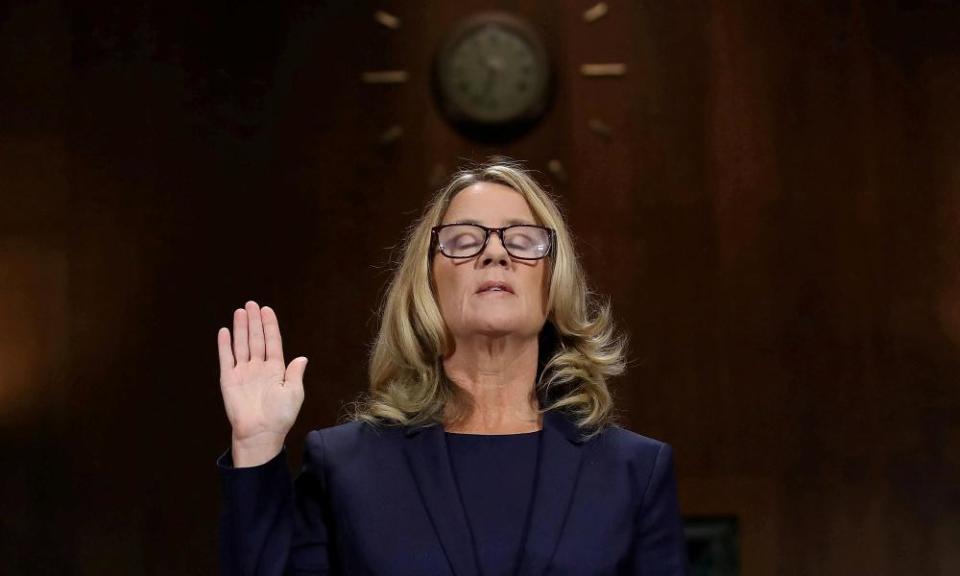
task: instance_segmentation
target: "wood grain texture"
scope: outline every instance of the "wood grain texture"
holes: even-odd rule
[[[216,380],[215,333],[251,297],[278,310],[288,356],[308,355],[307,399],[288,448],[298,455],[307,429],[333,424],[365,383],[365,365],[381,296],[400,241],[442,175],[465,161],[503,152],[526,160],[563,202],[594,289],[611,298],[618,321],[631,337],[631,368],[614,386],[624,425],[675,446],[684,512],[739,515],[743,575],[960,574],[960,164],[960,8],[944,2],[729,3],[609,1],[606,17],[586,25],[583,4],[532,0],[417,3],[328,1],[202,6],[189,3],[87,3],[83,8],[48,0],[0,9],[0,195],[0,265],[16,278],[0,288],[7,337],[0,339],[3,382],[0,430],[4,469],[0,486],[0,554],[15,573],[180,574],[214,572],[218,489],[213,461],[229,440]],[[428,80],[433,52],[448,28],[477,10],[508,10],[537,24],[554,58],[558,96],[544,121],[515,142],[497,148],[470,142],[447,125],[432,105]],[[619,78],[584,78],[578,68],[588,62],[623,62],[629,73]],[[367,85],[360,81],[363,70],[407,70],[403,85]],[[377,9],[396,15],[404,24],[392,31],[371,19]],[[380,136],[395,124],[403,128],[397,141],[381,147]],[[559,159],[567,177],[556,181],[546,167]],[[611,129],[607,136],[590,129],[596,119]]]

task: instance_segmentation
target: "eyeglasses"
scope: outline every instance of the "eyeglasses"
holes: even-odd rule
[[[481,253],[485,248],[491,233],[496,233],[508,254],[513,258],[527,260],[538,260],[550,255],[556,231],[542,226],[521,224],[497,228],[490,228],[477,224],[446,224],[432,228],[432,242],[436,244],[443,255],[452,258],[469,258]]]

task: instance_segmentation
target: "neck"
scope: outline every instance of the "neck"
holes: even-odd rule
[[[444,427],[447,431],[483,434],[505,434],[538,431],[542,424],[538,410],[539,406],[534,392],[538,354],[538,341],[535,335],[531,338],[519,339],[511,336],[497,337],[479,337],[457,341],[454,353],[443,360],[444,369],[448,378],[464,392],[466,404],[456,406]]]

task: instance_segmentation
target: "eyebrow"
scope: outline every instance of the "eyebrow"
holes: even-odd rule
[[[537,225],[525,219],[511,219],[506,221],[506,226],[519,225]],[[470,224],[483,226],[482,223],[474,219],[460,219],[450,223],[453,224]]]

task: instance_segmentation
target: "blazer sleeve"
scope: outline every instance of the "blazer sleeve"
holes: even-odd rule
[[[651,474],[642,498],[640,511],[636,522],[637,538],[633,545],[631,560],[632,574],[647,576],[684,576],[687,571],[687,555],[685,539],[678,501],[672,451],[669,445],[662,444],[657,454]]]
[[[226,576],[324,576],[333,574],[330,555],[330,518],[323,473],[323,447],[321,433],[316,431],[308,433],[303,468],[293,483],[287,464],[286,447],[274,458],[259,466],[234,469],[229,449],[217,461],[222,484],[222,506],[219,535],[219,550],[221,573]]]

